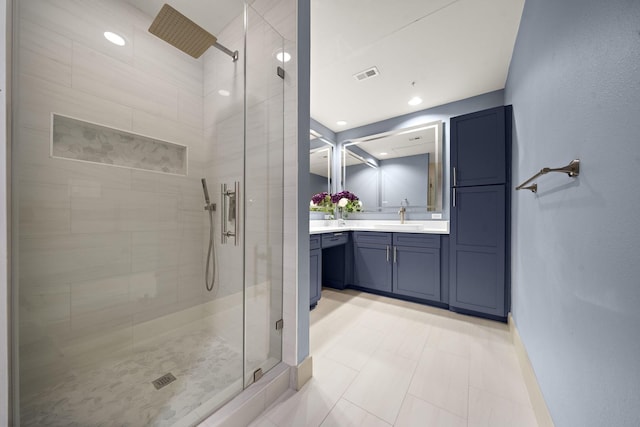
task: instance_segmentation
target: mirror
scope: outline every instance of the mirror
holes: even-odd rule
[[[331,181],[333,144],[323,138],[315,131],[311,130],[310,137],[310,189],[309,200],[314,195],[318,193],[325,192],[331,193]]]
[[[401,205],[412,211],[442,211],[442,122],[438,121],[348,141],[343,145],[342,158],[342,182],[343,188],[355,193],[363,203],[365,212],[384,212],[388,210],[397,210]]]

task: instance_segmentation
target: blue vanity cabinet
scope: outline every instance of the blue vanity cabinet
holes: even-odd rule
[[[412,299],[426,300],[441,303],[441,272],[440,235],[412,233],[388,233],[357,231],[354,234],[354,286],[391,296],[408,297]]]
[[[357,231],[353,233],[354,237],[354,274],[353,281],[355,286],[378,291],[392,292],[392,264],[391,260],[392,244],[392,233],[368,232],[359,232]]]
[[[321,237],[320,235],[311,235],[310,238],[310,307],[315,307],[321,296],[322,278],[322,260]]]
[[[509,306],[509,256],[510,200],[511,106],[505,106],[457,117],[451,118],[451,155],[452,163],[450,219],[449,302],[450,309],[502,320],[506,319]]]
[[[440,302],[441,298],[440,255],[440,235],[426,234],[393,233],[393,293],[406,296]]]

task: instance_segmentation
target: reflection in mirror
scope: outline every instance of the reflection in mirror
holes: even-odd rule
[[[320,137],[315,131],[311,130],[310,137],[310,189],[309,200],[315,194],[323,192],[331,193],[331,171],[333,144]]]
[[[343,168],[342,172],[343,188],[357,194],[363,203],[365,211],[383,211],[404,206],[412,210],[442,211],[442,122],[439,121],[396,131],[370,136],[349,142],[344,145],[342,162]]]

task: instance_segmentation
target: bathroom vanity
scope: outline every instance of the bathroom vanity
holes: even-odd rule
[[[448,299],[448,241],[449,221],[418,221],[401,224],[390,221],[362,221],[347,221],[345,225],[339,226],[337,221],[312,221],[310,240],[310,261],[311,279],[310,306],[315,306],[319,300],[321,287],[326,286],[341,289],[350,288],[446,307]]]
[[[357,220],[340,224],[336,221],[311,221],[311,307],[319,302],[321,287],[351,288],[432,305],[463,313],[505,321],[510,307],[509,280],[511,118],[511,106],[503,106],[450,118],[449,214],[450,221],[432,219],[419,221]],[[422,131],[423,127],[355,139],[343,144],[343,170],[341,183],[369,198],[365,206],[372,206],[372,217],[387,217],[403,210],[396,195],[407,195],[414,217],[441,218],[442,206],[442,133],[440,125],[431,123],[425,126],[431,133],[415,136],[408,132]],[[405,144],[404,135],[419,140],[434,140],[435,151],[427,154],[420,167],[414,169],[423,173],[410,174],[404,169],[399,179],[398,164],[372,158],[366,144],[386,139]],[[347,160],[349,156],[367,164],[351,165]],[[390,182],[401,182],[403,186],[388,190]],[[401,168],[409,170],[411,161],[402,160]],[[428,182],[429,193],[419,186]],[[419,187],[418,196],[411,192]],[[422,193],[426,193],[426,199],[419,199]]]

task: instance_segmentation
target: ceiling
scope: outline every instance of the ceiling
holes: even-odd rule
[[[514,45],[525,0],[404,0],[400,2],[385,0],[311,0],[311,117],[336,132],[504,88]],[[359,82],[352,75],[376,66],[380,75]],[[423,98],[422,105],[408,106],[408,100],[415,96]],[[348,124],[341,126],[335,123],[342,119]]]

